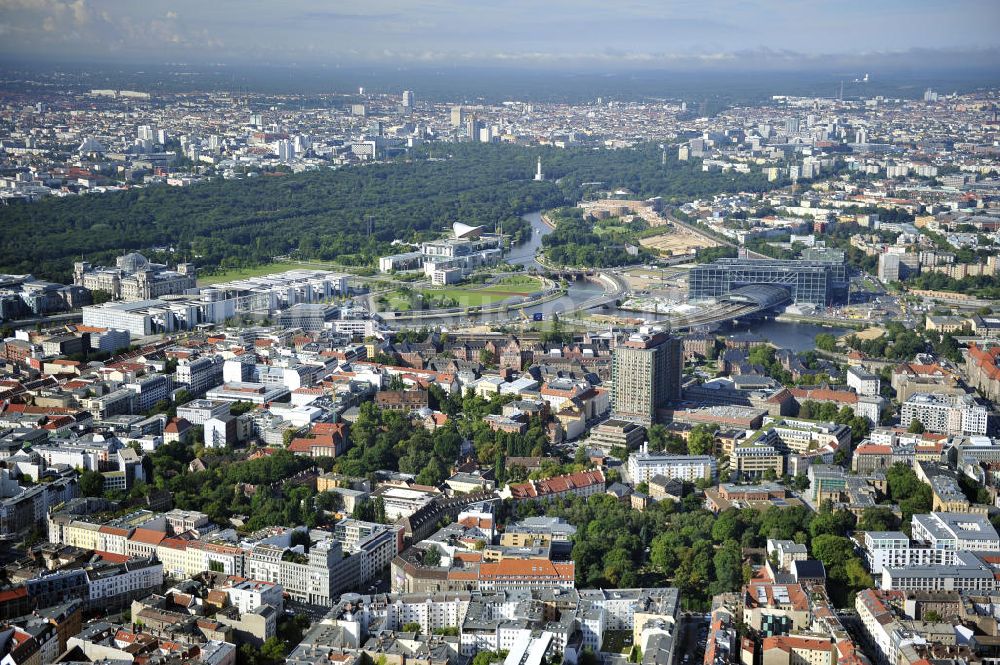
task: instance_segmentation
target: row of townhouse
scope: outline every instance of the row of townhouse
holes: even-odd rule
[[[0,501],[0,537],[14,537],[45,524],[46,516],[51,508],[79,496],[79,489],[76,473],[60,477],[52,481],[25,488],[20,488],[16,494]]]
[[[79,600],[87,609],[119,609],[127,606],[133,600],[160,589],[164,583],[163,566],[155,557],[138,558],[110,557],[90,562],[86,566],[40,571],[9,592],[15,594],[22,588],[26,601],[26,608],[36,609],[54,606],[72,600]]]
[[[646,644],[654,634],[672,636],[679,607],[677,590],[672,588],[649,588],[581,591],[550,586],[536,588],[446,592],[386,594],[363,596],[352,594],[342,597],[323,622],[345,628],[347,633],[358,636],[401,630],[408,624],[419,624],[421,634],[431,634],[439,628],[459,627],[459,648],[461,655],[470,657],[483,650],[511,650],[529,632],[541,630],[551,633],[555,650],[562,652],[577,634],[583,646],[590,646],[595,653],[600,652],[605,631],[611,629],[632,632],[635,644]]]
[[[346,519],[333,533],[324,533],[305,555],[296,555],[290,544],[290,530],[279,539],[267,539],[255,544],[246,543],[238,546],[224,541],[181,538],[169,535],[167,516],[142,511],[112,524],[98,524],[69,515],[51,515],[49,519],[49,541],[129,557],[154,557],[162,563],[164,574],[172,578],[185,579],[205,571],[212,571],[280,584],[294,597],[313,603],[328,603],[344,591],[374,579],[401,549],[403,541],[402,528],[394,525],[382,525]]]

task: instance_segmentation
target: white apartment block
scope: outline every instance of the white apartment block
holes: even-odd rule
[[[927,393],[915,393],[902,404],[900,420],[900,428],[908,429],[913,420],[919,420],[927,431],[946,434],[983,435],[987,433],[988,417],[989,411],[987,407],[977,403],[971,395],[951,395]]]
[[[895,616],[890,608],[885,604],[877,591],[871,588],[857,593],[855,607],[865,635],[878,665],[895,665],[899,660],[900,652],[905,646],[927,643],[921,636],[907,629]]]
[[[163,514],[163,516],[176,534],[205,527],[209,525],[210,521],[207,514],[198,511],[194,511],[177,509],[173,509]]]
[[[914,545],[904,533],[896,531],[865,532],[864,543],[864,552],[870,572],[875,576],[881,575],[886,568],[905,568],[911,566],[943,566],[952,565],[955,560],[955,551],[918,545]]]
[[[991,552],[1000,551],[1000,536],[985,516],[969,513],[938,513],[914,515],[911,522],[913,541],[900,531],[865,532],[863,545],[870,572],[874,575],[880,575],[887,569],[905,569],[913,567],[945,567],[957,565],[956,553],[965,551],[980,552]]]
[[[868,419],[870,423],[876,424],[880,422],[882,413],[885,409],[887,404],[886,399],[878,395],[872,396],[860,395],[857,402],[853,408],[855,414]]]
[[[885,590],[956,591],[987,592],[996,591],[998,584],[993,568],[985,563],[973,553],[964,551],[955,552],[953,563],[945,565],[910,566],[899,568],[891,568],[887,567],[883,569],[880,587]]]
[[[935,513],[914,515],[911,522],[913,539],[922,542],[935,549],[988,552],[1000,551],[1000,535],[984,515],[969,513],[937,512]]]
[[[788,418],[774,418],[769,416],[764,419],[765,432],[777,437],[784,446],[794,453],[804,454],[828,446],[834,450],[851,442],[850,428],[840,424]],[[764,443],[772,443],[771,436],[763,436]]]
[[[399,631],[406,623],[420,623],[422,633],[431,634],[434,629],[452,626],[460,626],[464,622],[470,603],[469,594],[449,594],[445,595],[430,595],[418,597],[411,596],[399,597],[385,606],[387,626]]]
[[[717,468],[715,459],[707,455],[677,455],[666,453],[650,453],[645,443],[640,450],[629,455],[627,468],[631,481],[636,484],[643,482],[647,482],[657,475],[662,475],[670,479],[678,479],[684,481],[692,482],[702,479],[710,480],[716,476]]]
[[[334,527],[334,539],[339,540],[345,552],[357,552],[361,557],[361,582],[365,583],[374,578],[390,564],[392,560],[403,548],[403,527],[395,524],[383,525],[351,519],[344,519]]]
[[[229,415],[231,405],[227,402],[213,402],[209,400],[199,399],[187,403],[177,408],[177,414],[178,418],[183,418],[193,425],[203,425],[208,419]]]
[[[241,614],[247,614],[265,605],[269,605],[275,608],[279,613],[283,611],[283,588],[278,584],[254,580],[245,580],[223,590],[228,594],[230,604],[238,608]]]
[[[790,570],[793,561],[804,561],[808,559],[808,549],[804,544],[800,544],[790,540],[776,540],[768,539],[765,546],[769,556],[774,556],[777,560],[779,567],[784,570]]]
[[[175,375],[175,384],[183,386],[194,396],[202,395],[209,389],[221,384],[223,375],[223,360],[221,356],[204,356],[191,360],[183,360],[178,363]]]
[[[169,399],[172,386],[172,382],[169,377],[159,374],[154,374],[139,378],[136,382],[124,385],[127,389],[134,393],[133,404],[133,410],[140,413],[149,411],[158,402]]]
[[[151,589],[157,589],[163,584],[164,578],[163,564],[153,559],[134,559],[118,565],[105,567],[87,571],[89,583],[89,599],[91,606],[97,607],[101,606],[101,601],[123,595]]]
[[[879,376],[875,375],[860,367],[849,367],[847,371],[847,383],[848,387],[853,388],[857,394],[868,396],[876,396],[880,394],[881,382]]]
[[[384,486],[376,490],[375,495],[382,498],[385,508],[386,519],[393,521],[403,517],[408,517],[432,501],[438,495],[431,493],[406,487]]]

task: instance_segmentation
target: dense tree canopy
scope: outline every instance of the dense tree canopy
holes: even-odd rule
[[[270,262],[274,256],[293,253],[301,257],[334,261],[348,265],[372,265],[378,255],[391,251],[392,240],[416,241],[438,233],[455,221],[492,226],[498,222],[519,237],[529,232],[518,216],[524,212],[576,203],[589,187],[582,183],[602,182],[605,189],[623,187],[641,196],[660,195],[677,200],[725,191],[762,190],[775,186],[760,174],[740,175],[701,172],[699,161],[679,162],[672,156],[665,167],[655,145],[626,150],[598,150],[579,148],[541,150],[509,145],[452,144],[425,146],[393,162],[293,174],[268,174],[242,180],[221,180],[188,187],[153,186],[103,194],[50,199],[32,204],[0,207],[0,222],[6,234],[0,248],[0,272],[31,273],[50,279],[68,280],[74,259],[106,264],[126,250],[141,250],[162,261],[192,260],[201,268],[229,268]],[[537,156],[542,153],[548,180],[537,183],[530,178]],[[153,247],[174,248],[172,253],[150,252]],[[370,237],[365,233],[369,217],[374,225]]]
[[[932,491],[930,485],[921,482],[912,468],[904,463],[896,463],[888,469],[886,476],[889,488],[889,495],[892,501],[898,504],[902,513],[902,524],[905,531],[909,528],[912,515],[931,511],[933,502]]]
[[[155,186],[105,194],[51,199],[36,204],[0,207],[0,222],[5,230],[5,240],[0,247],[0,270],[67,279],[74,260],[108,262],[123,251],[169,246],[177,250],[168,260],[192,260],[201,267],[235,267],[269,262],[274,256],[294,252],[303,257],[335,261],[351,265],[370,265],[380,253],[389,253],[392,240],[415,241],[438,233],[455,221],[492,226],[501,220],[509,230],[519,231],[518,214],[564,203],[564,193],[552,183],[531,181],[531,153],[526,150],[492,150],[487,146],[474,150],[466,149],[452,159],[421,159],[287,175],[267,175],[236,181],[221,180],[189,187]],[[374,224],[371,237],[364,233],[369,216]]]

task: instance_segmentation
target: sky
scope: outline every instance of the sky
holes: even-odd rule
[[[348,65],[383,64],[391,66],[446,65],[492,65],[516,67],[715,69],[802,69],[838,66],[863,68],[877,63],[1000,66],[1000,0],[338,0],[0,0],[0,58],[39,57],[49,60],[125,60],[136,63],[196,62]]]

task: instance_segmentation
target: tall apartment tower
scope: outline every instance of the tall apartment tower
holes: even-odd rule
[[[618,345],[613,352],[612,376],[613,384],[613,407],[615,416],[647,424],[656,422],[656,410],[665,407],[668,402],[681,399],[681,378],[683,366],[681,339],[663,331],[650,334],[631,335],[624,343]]]

